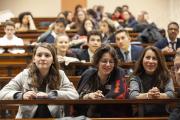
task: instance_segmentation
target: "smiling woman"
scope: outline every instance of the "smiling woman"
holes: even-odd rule
[[[25,69],[14,78],[5,86],[1,89],[0,93],[0,100],[14,100],[14,99],[18,100],[22,99],[26,100],[35,99],[78,99],[79,96],[73,85],[62,70],[59,70],[59,64],[56,55],[56,50],[54,46],[50,44],[46,43],[41,43],[36,46],[33,51],[33,62],[29,65],[28,69]],[[32,106],[24,105],[20,105],[19,108],[16,118],[52,118],[50,117],[56,118],[63,117],[63,106],[55,105],[48,105],[45,104],[41,105],[30,105]]]
[[[124,99],[128,98],[128,92],[125,79],[125,73],[123,69],[118,67],[117,68],[118,60],[116,53],[116,51],[111,46],[107,45],[103,45],[95,51],[95,53],[93,57],[93,64],[96,68],[90,68],[83,73],[79,83],[77,87],[81,99]],[[84,106],[83,104],[83,107],[79,106],[76,106],[78,115],[85,115],[89,117],[115,117],[130,116],[131,114],[131,107],[128,105],[100,105],[94,106],[92,105],[88,106]],[[117,111],[112,111],[112,109],[116,110]]]
[[[173,82],[170,76],[170,74],[166,65],[165,60],[159,49],[155,47],[151,46],[146,48],[145,48],[138,61],[137,62],[134,72],[130,79],[130,98],[133,99],[164,99],[173,98],[174,96],[174,89]],[[144,108],[144,112],[145,116],[151,116],[156,115],[160,116],[168,113],[165,110],[165,105],[159,104],[161,105],[145,105]]]

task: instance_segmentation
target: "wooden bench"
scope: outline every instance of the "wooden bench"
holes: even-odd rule
[[[47,30],[48,26],[46,27],[47,26],[43,26],[45,27],[41,26],[41,23],[46,22],[50,23],[54,22],[57,18],[58,17],[35,17],[33,18],[35,23],[35,24],[37,28],[42,29],[46,28]],[[15,22],[15,23],[19,22],[19,19],[17,18],[12,18],[11,20]]]

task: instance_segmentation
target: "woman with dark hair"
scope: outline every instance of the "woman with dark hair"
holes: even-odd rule
[[[36,28],[33,18],[32,14],[29,12],[24,12],[20,14],[19,17],[19,23],[16,23],[15,27],[16,25],[16,30],[19,31],[25,31],[32,30],[36,30]]]
[[[93,57],[93,64],[96,68],[90,68],[83,73],[77,87],[81,99],[124,99],[128,98],[128,93],[125,78],[124,76],[125,74],[123,69],[118,67],[118,57],[117,59],[116,51],[110,46],[108,44],[97,49]],[[131,107],[127,105],[92,105],[88,106],[82,106],[84,107],[77,106],[78,110],[77,108],[78,115],[86,115],[89,117],[115,117],[130,116],[131,114]]]
[[[82,29],[79,29],[77,34],[75,35],[74,36],[71,41],[70,44],[71,47],[74,48],[80,48],[81,46],[82,45],[87,43],[87,37],[90,32],[94,30],[95,30],[95,26],[94,22],[90,19],[85,19],[82,23],[81,27],[80,28]]]
[[[113,22],[108,19],[103,19],[105,20],[100,21],[100,25],[99,26],[101,33],[102,31],[103,43],[108,43],[112,42],[115,36],[114,35],[115,30],[116,30],[114,25]]]
[[[164,99],[173,98],[174,96],[174,89],[173,82],[172,80],[163,56],[158,48],[152,46],[148,46],[150,47],[145,48],[138,61],[137,62],[136,66],[132,75],[130,79],[130,98],[133,99]],[[163,104],[158,104],[154,105],[152,104],[150,105],[144,105],[143,107],[145,116],[152,116],[156,115],[160,116],[166,114],[165,107],[165,105]]]
[[[41,43],[36,46],[33,52],[33,58],[32,62],[27,69],[24,70],[20,73],[7,84],[0,92],[0,100],[14,100],[14,99],[18,100],[25,99],[23,100],[38,99],[78,99],[79,96],[76,90],[65,74],[62,70],[59,70],[59,64],[56,55],[56,50],[54,46],[50,44],[46,43]],[[54,117],[56,118],[63,117],[63,106],[56,105],[52,105],[40,104],[38,105],[20,105],[19,108],[16,118],[50,118]]]
[[[95,25],[93,21],[90,19],[85,19],[82,24],[81,28],[78,32],[79,35],[82,36],[87,36],[89,32],[94,30],[95,29]]]

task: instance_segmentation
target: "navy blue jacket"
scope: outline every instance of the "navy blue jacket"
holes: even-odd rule
[[[143,47],[135,45],[131,45],[131,57],[132,61],[137,61],[140,56],[141,52],[143,51]],[[119,48],[116,48],[117,54],[118,54],[118,58],[122,60],[123,62],[125,59],[122,52],[121,52]]]
[[[155,46],[161,50],[167,46],[169,46],[169,44],[167,38],[164,39],[156,42],[154,46]],[[174,59],[174,57],[172,56],[165,56],[166,61],[173,61]],[[177,38],[176,48],[175,49],[179,48],[180,46],[180,38]]]

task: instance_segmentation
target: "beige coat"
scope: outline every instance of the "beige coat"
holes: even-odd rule
[[[12,100],[14,99],[14,95],[18,92],[26,92],[27,90],[31,90],[36,91],[38,90],[31,87],[31,83],[32,79],[29,76],[28,71],[30,70],[26,69],[25,69],[9,82],[0,92],[0,100]],[[58,94],[57,97],[57,99],[78,99],[79,97],[79,96],[76,90],[73,85],[69,80],[65,74],[62,70],[60,70],[61,82],[61,86],[60,84],[59,90],[56,90]],[[36,105],[20,105],[19,108],[16,118],[32,118],[34,115],[36,111],[38,106]],[[52,116],[57,118],[62,117],[63,117],[63,106],[61,105],[48,105],[48,107],[50,111]],[[48,93],[50,92],[50,88],[49,90],[47,86],[46,89],[46,93]]]

